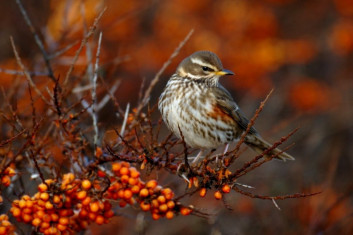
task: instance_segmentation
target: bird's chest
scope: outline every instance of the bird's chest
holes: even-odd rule
[[[223,114],[220,110],[216,108],[215,99],[209,91],[197,86],[186,86],[180,92],[176,89],[170,89],[175,91],[173,92],[164,92],[166,93],[161,105],[159,105],[164,107],[161,109],[163,118],[172,132],[181,138],[181,132],[187,144],[193,147],[204,148],[215,148],[224,143],[230,142],[234,137],[233,127],[228,123],[223,120]]]

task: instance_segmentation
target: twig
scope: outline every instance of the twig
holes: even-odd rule
[[[44,96],[34,83],[29,73],[26,69],[20,58],[15,46],[14,41],[12,37],[13,36],[10,36],[10,40],[13,50],[16,60],[17,63],[23,71],[24,74],[28,81],[30,85],[42,99],[44,102],[50,106],[51,105]]]
[[[107,93],[97,105],[97,109],[98,111],[102,109],[108,102],[110,99],[110,95],[108,94]],[[117,80],[113,86],[111,88],[109,92],[111,94],[115,93],[119,86],[121,82],[121,80]]]
[[[79,41],[80,40],[76,40],[72,43],[71,43],[65,47],[60,50],[57,51],[48,56],[49,59],[52,59],[57,57],[63,54],[69,50],[76,45]]]
[[[25,75],[23,71],[14,70],[10,69],[6,69],[0,68],[0,73],[3,73],[13,75],[20,75],[24,76]],[[48,76],[48,73],[42,72],[29,71],[27,72],[31,75],[29,76]]]
[[[41,52],[47,68],[49,74],[48,75],[48,76],[51,80],[55,82],[56,80],[51,67],[50,60],[46,51],[44,47],[43,43],[40,38],[36,32],[34,27],[29,17],[20,0],[15,0],[18,6],[25,21],[34,37],[35,41],[39,48]]]
[[[300,198],[312,196],[316,195],[321,193],[322,192],[311,193],[305,194],[307,193],[297,193],[288,195],[278,196],[266,196],[253,194],[249,192],[244,191],[239,189],[238,187],[234,186],[233,189],[234,190],[239,193],[252,198],[256,198],[266,200],[283,200],[293,198]]]
[[[126,107],[126,110],[125,111],[123,123],[121,127],[120,134],[122,136],[124,136],[124,134],[127,122],[129,111],[130,107],[130,103],[128,103]]]
[[[73,70],[75,64],[78,59],[80,53],[90,37],[92,36],[97,26],[97,25],[103,14],[106,10],[107,8],[105,7],[95,19],[93,24],[90,29],[86,35],[82,40],[79,48],[76,52],[74,58],[70,67],[66,75],[64,82],[64,86],[66,85]]]
[[[98,74],[98,68],[101,44],[102,36],[102,31],[99,35],[98,44],[96,55],[96,59],[94,71],[94,75],[91,82],[93,86],[91,91],[92,99],[92,110],[91,114],[93,122],[94,132],[95,132],[94,139],[94,148],[95,150],[97,145],[98,139],[98,129],[96,107],[97,109],[97,101],[96,90]]]
[[[0,143],[0,147],[1,147],[9,143],[10,143],[25,132],[26,131],[28,130],[26,129],[24,129],[18,133],[10,138],[1,142]]]
[[[159,80],[159,79],[162,74],[172,61],[179,53],[182,47],[184,46],[191,36],[193,34],[194,30],[192,30],[194,29],[190,30],[186,37],[184,39],[178,46],[174,51],[167,61],[163,64],[162,68],[160,69],[152,80],[149,86],[146,91],[144,96],[142,100],[138,106],[136,110],[135,116],[138,117],[142,109],[147,103],[150,97],[152,90]]]

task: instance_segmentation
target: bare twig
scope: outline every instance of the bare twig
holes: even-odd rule
[[[42,93],[34,83],[29,73],[26,69],[20,58],[15,46],[14,41],[12,37],[13,36],[10,36],[10,40],[13,50],[17,63],[23,71],[24,74],[28,81],[30,85],[41,98],[42,98],[43,102],[44,102],[50,106],[51,105],[47,100]]]
[[[234,190],[239,193],[252,198],[256,198],[266,200],[283,200],[293,198],[300,198],[313,196],[321,193],[322,192],[311,193],[305,194],[307,193],[297,193],[288,195],[278,196],[266,196],[253,194],[239,189],[238,187],[234,186],[233,189]]]
[[[97,112],[96,107],[97,109],[97,101],[96,90],[98,74],[98,68],[101,44],[102,36],[102,31],[99,35],[98,44],[96,55],[96,59],[94,71],[94,75],[91,82],[93,87],[92,88],[91,92],[92,98],[92,110],[91,114],[93,122],[94,132],[95,132],[94,139],[94,149],[96,148],[98,140],[98,133]]]
[[[93,24],[90,29],[86,35],[82,40],[79,48],[76,52],[74,58],[70,67],[66,75],[64,82],[64,86],[66,85],[72,72],[74,68],[74,66],[83,48],[87,42],[88,40],[93,34],[96,28],[99,21],[103,15],[107,8],[104,8],[100,13],[95,19]]]
[[[50,60],[46,51],[44,47],[43,43],[35,30],[35,29],[21,1],[19,0],[15,0],[18,6],[25,21],[34,37],[35,41],[39,48],[41,52],[47,68],[49,74],[48,75],[48,76],[51,80],[55,82],[56,81],[50,62]]]
[[[0,73],[3,73],[13,75],[23,75],[21,76],[25,75],[23,71],[14,70],[10,69],[6,69],[0,68]],[[48,73],[42,72],[29,71],[27,72],[31,75],[29,76],[48,76]]]

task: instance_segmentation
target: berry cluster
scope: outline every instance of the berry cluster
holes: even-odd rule
[[[15,228],[11,223],[10,221],[9,223],[9,219],[7,215],[3,214],[1,214],[0,217],[0,235],[10,235],[15,234],[14,232]]]
[[[32,197],[25,195],[19,200],[14,200],[10,210],[13,215],[18,221],[31,224],[40,232],[44,234],[72,234],[76,231],[80,231],[86,228],[92,222],[99,224],[105,223],[114,215],[111,204],[106,201],[101,201],[94,199],[95,191],[90,181],[86,179],[82,180],[75,178],[74,174],[69,173],[64,175],[61,182],[49,179],[38,186],[38,192]]]
[[[2,175],[1,174],[0,184],[5,185],[3,186],[8,187],[11,183],[11,177],[15,175],[16,174],[15,170],[11,167],[7,167],[4,171]]]
[[[175,193],[169,188],[164,188],[158,184],[156,180],[151,180],[146,183],[141,180],[139,171],[138,171],[127,162],[117,162],[112,164],[112,170],[115,176],[111,178],[111,185],[107,191],[107,198],[119,200],[119,205],[123,207],[128,204],[134,204],[138,203],[143,211],[150,211],[153,219],[157,220],[162,217],[166,217],[168,219],[172,219],[175,215],[175,213],[179,213],[183,215],[189,215],[193,210],[189,207],[183,207],[173,199]]]

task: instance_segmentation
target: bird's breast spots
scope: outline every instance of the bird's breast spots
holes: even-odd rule
[[[211,111],[206,114],[211,118],[224,121],[225,122],[232,122],[233,120],[233,118],[227,113],[219,107],[215,105],[213,105]]]

